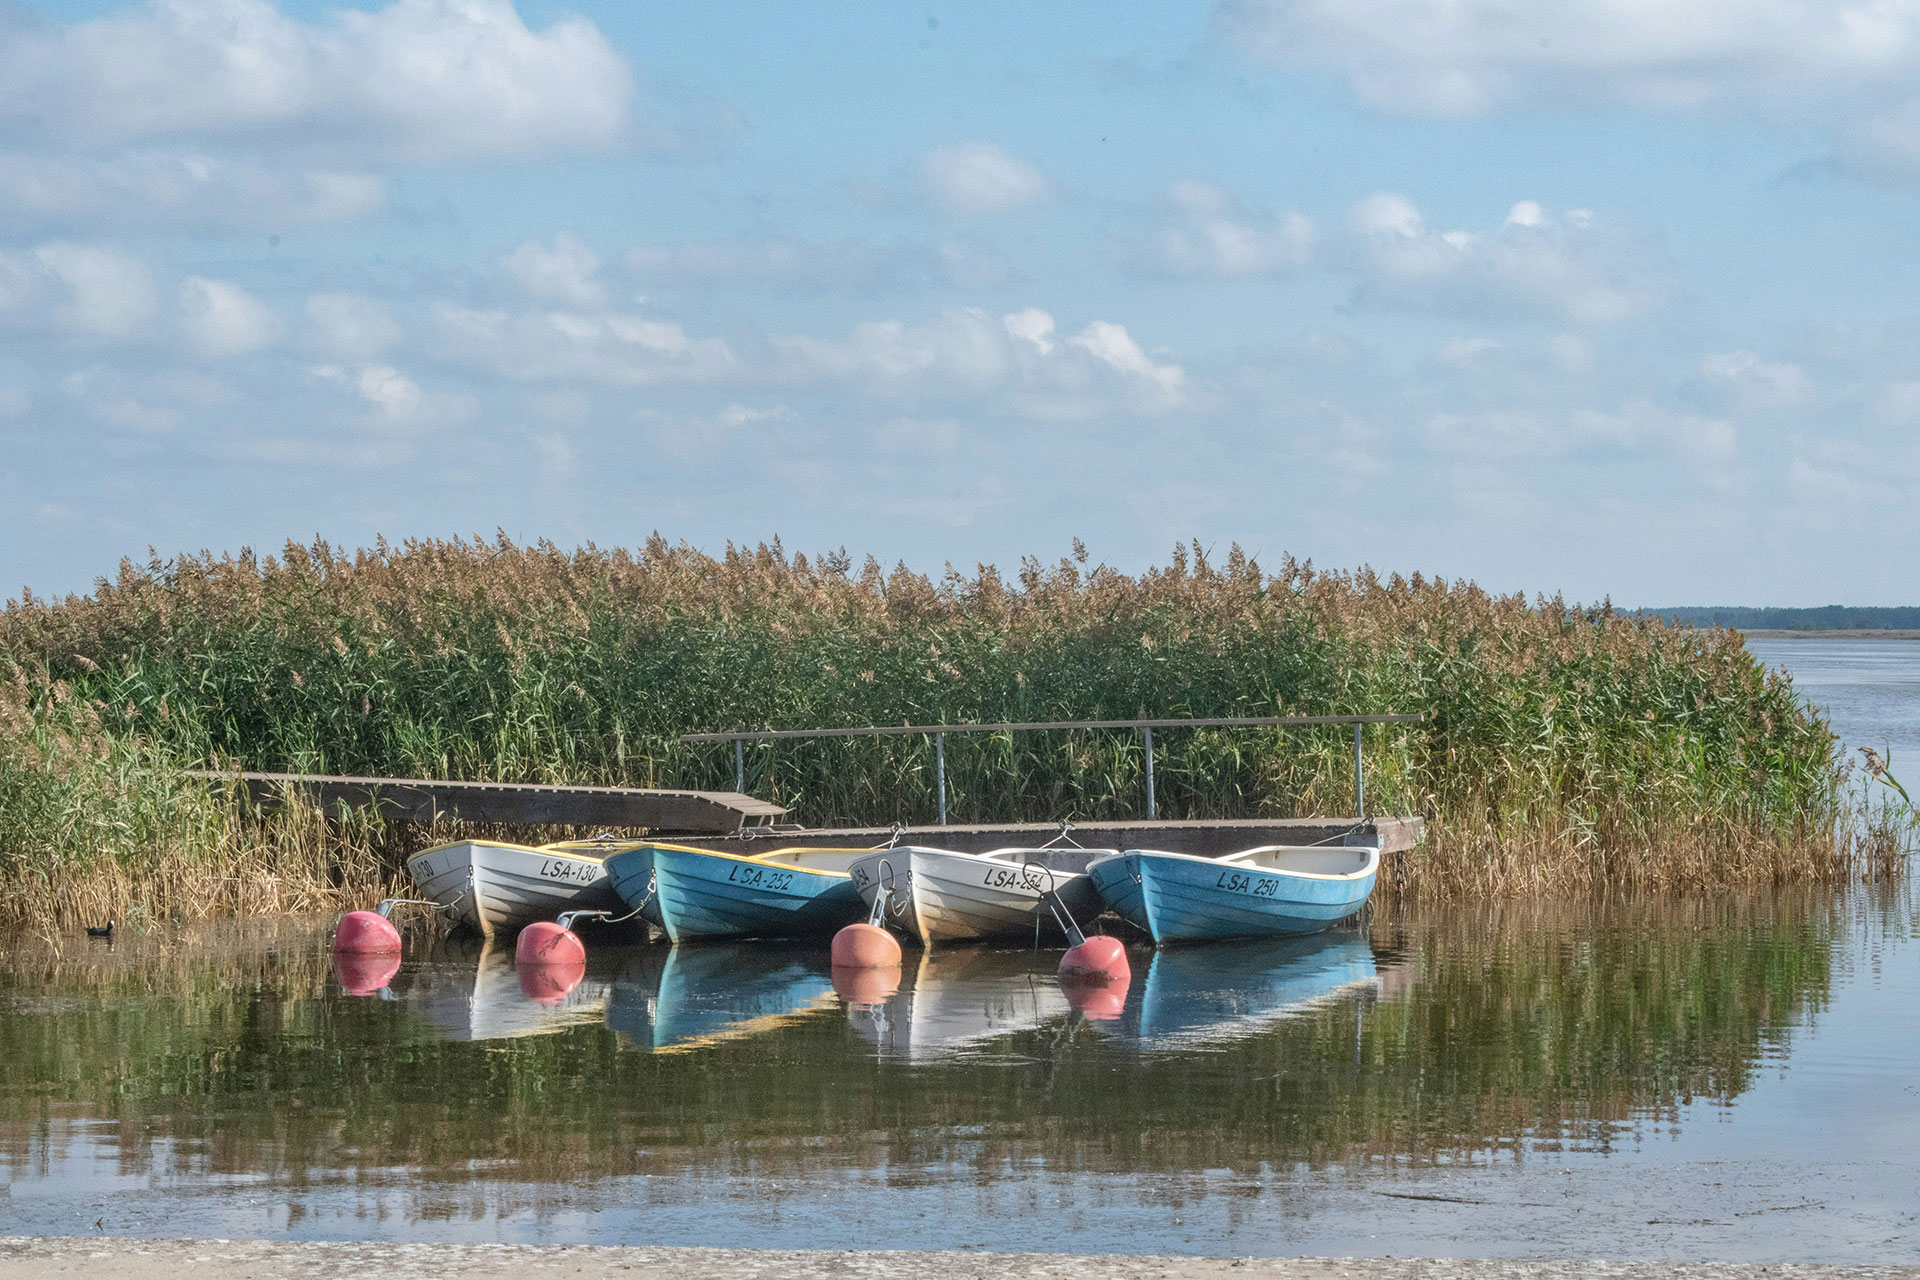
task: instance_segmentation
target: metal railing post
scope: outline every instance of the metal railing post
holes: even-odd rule
[[[744,766],[744,755],[743,740],[735,737],[736,759],[736,791],[745,794]]]
[[[938,804],[938,825],[947,826],[947,801],[945,783],[944,744],[944,734],[935,734],[936,752],[936,773]]]
[[[1355,782],[1356,802],[1356,817],[1363,820],[1365,815],[1363,770],[1362,733],[1363,725],[1356,722],[1353,727],[1354,739],[1354,756],[1356,772]]]
[[[1155,786],[1154,755],[1153,732],[1151,726],[1143,727],[1145,759],[1145,775],[1147,795],[1147,816],[1150,821],[1157,819],[1157,810]]]

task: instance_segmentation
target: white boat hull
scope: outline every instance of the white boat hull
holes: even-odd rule
[[[1101,900],[1085,872],[1085,864],[1113,851],[1068,849],[1023,850],[1011,858],[914,847],[877,851],[853,863],[848,870],[869,908],[879,893],[891,890],[890,923],[899,924],[929,948],[937,943],[987,940],[1032,941],[1037,921],[1043,938],[1059,939],[1059,928],[1041,899],[1049,889],[1057,894],[1078,923],[1087,924],[1102,910]]]
[[[538,848],[491,841],[464,841],[424,850],[408,859],[408,869],[421,896],[448,908],[457,921],[487,937],[512,933],[537,920],[551,920],[566,911],[608,911],[617,916],[626,914],[600,856],[555,848]]]

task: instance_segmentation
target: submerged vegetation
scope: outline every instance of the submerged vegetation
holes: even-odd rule
[[[1137,577],[1073,557],[940,577],[763,546],[712,556],[656,538],[637,551],[434,540],[353,552],[291,543],[280,557],[199,555],[131,564],[84,597],[9,602],[0,625],[0,902],[50,920],[130,901],[163,911],[291,903],[374,891],[413,834],[372,825],[330,829],[311,813],[258,820],[223,791],[181,776],[190,767],[731,789],[736,761],[729,746],[680,744],[678,734],[708,730],[1136,717],[1420,713],[1422,723],[1370,727],[1365,744],[1369,809],[1425,815],[1429,840],[1389,866],[1390,887],[1418,895],[1829,878],[1852,873],[1865,848],[1844,834],[1849,784],[1825,725],[1729,631],[1702,631],[1600,608],[1490,594],[1470,584],[1319,570],[1290,558],[1265,568],[1233,548],[1218,564],[1196,545]],[[1351,731],[1339,726],[1170,731],[1156,734],[1157,797],[1162,817],[1326,815],[1352,812]],[[949,811],[955,822],[1128,817],[1144,812],[1142,744],[1126,731],[949,737]],[[813,825],[927,820],[934,810],[932,743],[898,736],[750,746],[745,785]]]

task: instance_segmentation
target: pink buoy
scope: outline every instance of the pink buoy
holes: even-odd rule
[[[1068,949],[1058,967],[1061,979],[1131,982],[1131,971],[1124,947],[1117,938],[1097,934]]]
[[[386,987],[401,967],[400,952],[336,952],[333,959],[335,976],[346,993],[353,996],[369,996]]]
[[[861,922],[847,925],[835,934],[831,946],[832,965],[837,969],[878,969],[901,966],[902,951],[898,940],[885,929],[870,923]]]
[[[584,944],[576,934],[552,921],[537,921],[521,929],[516,944],[516,965],[584,964],[586,956]]]
[[[516,972],[523,994],[537,1003],[550,1006],[562,1004],[584,978],[586,970],[584,960],[542,963],[517,964]]]
[[[402,949],[401,939],[397,930],[386,917],[371,911],[352,911],[343,916],[336,928],[333,948],[334,954],[398,954]]]

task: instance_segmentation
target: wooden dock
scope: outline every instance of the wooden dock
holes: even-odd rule
[[[1361,840],[1379,836],[1383,853],[1403,852],[1416,846],[1424,829],[1421,817],[1332,818],[1092,822],[1071,824],[1065,834],[1073,842],[1086,847],[1164,849],[1211,857],[1268,844],[1290,845],[1341,844],[1349,835]],[[749,854],[771,846],[863,848],[889,843],[921,844],[973,854],[999,848],[1041,846],[1061,836],[1060,824],[919,825],[894,829],[870,827],[796,830],[788,827],[747,829],[727,838],[694,840],[698,847]]]
[[[558,825],[642,829],[661,835],[737,836],[775,823],[787,813],[783,807],[736,792],[720,792],[248,772],[195,771],[189,776],[235,783],[263,808],[282,805],[291,791],[326,811],[372,809],[389,819],[431,822],[454,819],[527,825]]]

